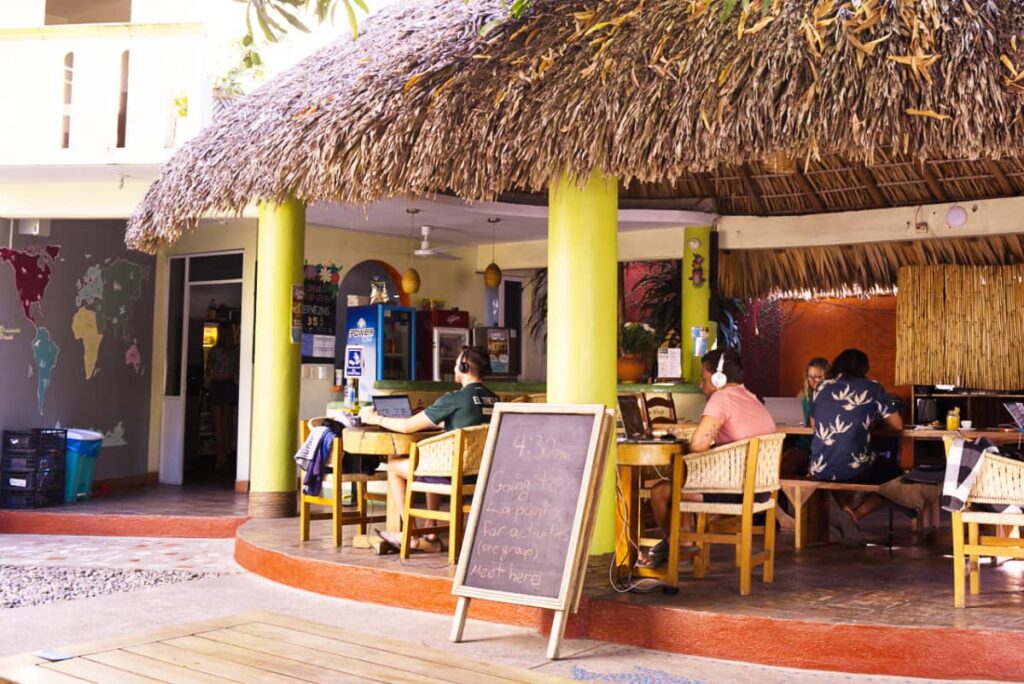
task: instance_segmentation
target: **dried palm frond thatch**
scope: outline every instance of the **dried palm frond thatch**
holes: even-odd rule
[[[841,297],[895,293],[900,269],[910,266],[952,265],[973,266],[997,266],[1024,263],[1024,234],[1006,234],[964,238],[947,238],[807,247],[721,251],[719,258],[718,289],[723,296],[745,299],[766,297],[775,298]]]
[[[897,300],[897,347],[895,371],[897,384],[953,384],[966,387],[1012,390],[1024,387],[1024,356],[1020,352],[1020,342],[1024,335],[1024,265],[995,267],[955,266],[905,267],[899,271],[899,296]]]
[[[1020,0],[990,0],[975,4],[937,0],[776,0],[769,6],[754,2],[736,18],[721,22],[713,0],[535,0],[523,19],[504,21],[481,37],[480,30],[504,15],[501,0],[415,0],[387,7],[369,21],[362,37],[324,48],[236,104],[172,157],[130,220],[126,239],[132,247],[153,251],[161,241],[172,241],[207,213],[237,214],[253,200],[299,200],[364,204],[392,196],[449,192],[468,200],[493,199],[505,192],[542,192],[563,171],[581,180],[596,172],[618,177],[625,187],[637,182],[699,188],[702,197],[714,195],[745,214],[848,209],[849,202],[828,191],[835,181],[876,162],[913,164],[921,160],[999,159],[1016,155],[1024,142],[1020,122],[1024,61],[1016,42],[1024,27]],[[920,201],[897,180],[880,188],[862,180],[856,191],[882,201]],[[1016,194],[1018,179],[995,171],[976,182],[985,194]],[[943,195],[942,180],[923,166],[915,187]],[[761,161],[768,160],[766,178],[756,178]],[[816,180],[793,170],[809,172],[823,170]]]

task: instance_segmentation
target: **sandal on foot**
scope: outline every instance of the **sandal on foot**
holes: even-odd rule
[[[433,540],[422,537],[411,537],[409,542],[410,546],[410,550],[431,553],[441,552],[443,546],[439,540]],[[378,531],[378,535],[386,542],[396,548],[401,548],[401,534],[396,532],[386,531]]]
[[[655,569],[659,568],[667,564],[669,547],[667,540],[661,540],[645,554],[643,553],[639,554],[636,565],[642,568]]]

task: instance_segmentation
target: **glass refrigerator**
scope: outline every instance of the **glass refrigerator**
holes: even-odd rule
[[[344,373],[345,379],[358,378],[358,398],[360,402],[368,401],[373,394],[374,383],[379,380],[415,381],[415,312],[414,308],[380,304],[349,308],[347,316]]]
[[[434,327],[433,331],[432,350],[432,362],[433,380],[440,381],[453,382],[455,378],[455,364],[463,347],[469,345],[469,328],[460,328]]]

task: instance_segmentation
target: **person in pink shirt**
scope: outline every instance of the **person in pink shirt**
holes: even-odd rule
[[[770,414],[758,398],[743,386],[743,365],[739,353],[731,349],[712,351],[702,358],[700,387],[707,400],[700,420],[690,440],[689,453],[703,452],[717,446],[776,432],[776,426]],[[650,501],[655,519],[664,534],[668,534],[672,481],[663,479],[652,488]],[[640,557],[639,563],[649,567],[656,567],[666,562],[668,550],[667,541],[663,539],[647,554]],[[692,516],[688,515],[682,518],[682,529],[692,530]],[[699,495],[683,494],[685,500],[705,500]],[[735,495],[714,495],[724,500],[734,501]]]

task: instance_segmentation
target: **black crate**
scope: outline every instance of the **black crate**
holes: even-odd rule
[[[39,470],[60,470],[65,468],[66,452],[62,450],[50,449],[38,451],[27,451],[13,450],[5,452],[0,457],[0,473],[9,469],[22,470],[30,469]]]
[[[3,469],[0,475],[0,490],[9,491],[40,491],[58,488],[63,489],[65,472],[62,468],[50,470],[26,469]]]
[[[67,431],[58,429],[36,429],[23,431],[4,431],[2,449],[4,453],[11,451],[42,450],[55,449],[62,450],[66,449],[66,439]]]
[[[15,490],[9,491],[0,491],[0,508],[11,509],[27,509],[61,505],[63,501],[63,490],[55,488],[50,490],[32,491]]]

